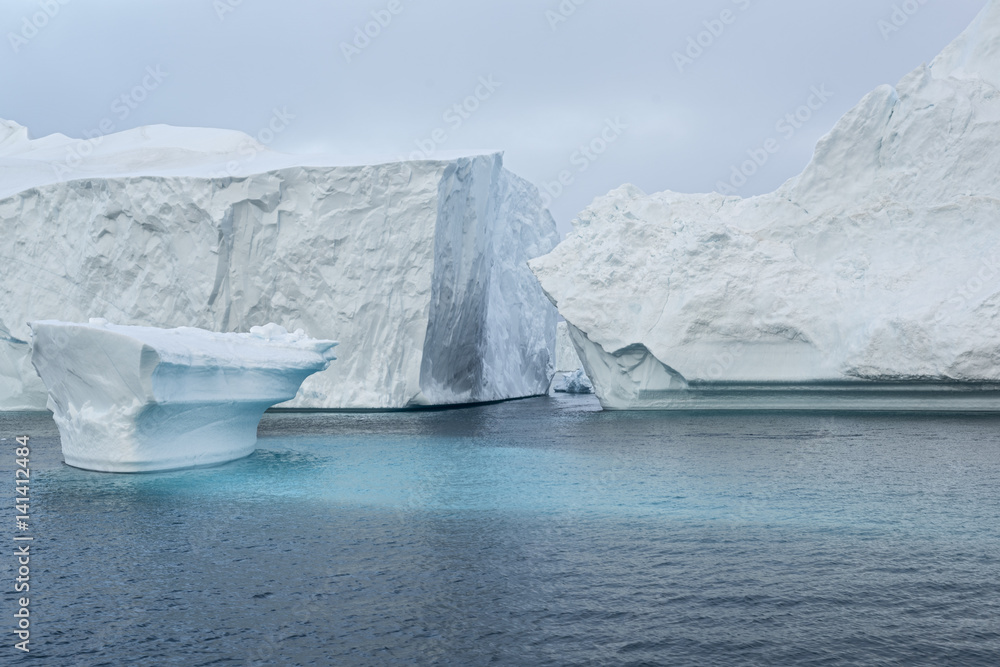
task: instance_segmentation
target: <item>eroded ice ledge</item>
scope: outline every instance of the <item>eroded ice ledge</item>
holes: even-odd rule
[[[275,324],[252,328],[249,334],[221,334],[188,327],[172,329],[115,325],[96,319],[87,324],[46,321],[31,322],[32,362],[48,390],[48,405],[58,426],[65,462],[75,467],[108,472],[146,472],[215,464],[247,456],[255,449],[257,424],[267,408],[294,397],[305,377],[328,368],[336,342],[310,339],[300,330],[292,334]]]

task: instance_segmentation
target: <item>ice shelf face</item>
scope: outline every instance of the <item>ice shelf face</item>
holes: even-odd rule
[[[554,391],[560,393],[589,394],[593,393],[593,387],[582,366],[581,361],[570,335],[568,322],[563,321],[558,323],[556,337],[556,373],[552,386]]]
[[[554,252],[529,263],[565,320],[588,374],[605,408],[917,409],[1000,410],[1000,136],[1000,0],[993,0],[970,28],[929,65],[915,69],[895,87],[882,86],[863,99],[819,143],[807,169],[773,193],[747,199],[711,194],[644,193],[628,184],[595,201],[575,222],[575,229]]]
[[[28,362],[28,320],[80,321],[102,316],[122,324],[164,327],[193,326],[213,331],[241,331],[269,322],[340,340],[341,363],[306,380],[296,397],[281,408],[393,408],[492,401],[546,393],[552,376],[556,314],[525,262],[552,250],[560,238],[535,187],[503,168],[501,154],[447,156],[433,160],[365,165],[274,153],[239,132],[160,126],[140,128],[87,142],[56,135],[29,141],[24,127],[0,121],[0,270],[0,409],[44,409],[46,392]]]
[[[581,362],[569,333],[567,322],[559,322],[557,326],[556,341],[556,352],[555,356],[556,360],[555,368],[556,372],[574,372],[581,368]]]
[[[255,448],[257,424],[266,409],[293,397],[306,377],[329,367],[335,342],[310,339],[300,330],[292,334],[275,324],[252,328],[250,334],[221,334],[188,327],[172,329],[112,325],[96,318],[86,325],[44,320],[31,323],[32,362],[48,390],[48,405],[58,426],[65,462],[75,467],[106,472],[147,472],[213,464],[248,456]]]

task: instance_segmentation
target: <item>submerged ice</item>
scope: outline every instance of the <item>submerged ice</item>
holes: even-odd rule
[[[173,329],[113,325],[93,318],[88,325],[45,320],[31,323],[32,361],[48,391],[48,405],[58,426],[65,461],[72,466],[106,472],[146,472],[220,463],[249,455],[255,449],[257,424],[267,408],[292,398],[308,375],[325,370],[333,359],[334,342],[310,339],[300,330],[291,334],[276,324],[252,328],[249,334],[221,334],[188,327]]]
[[[595,201],[576,221],[574,230],[554,252],[529,263],[545,290],[570,325],[569,330],[604,406],[610,408],[737,407],[755,402],[778,408],[939,408],[957,396],[956,408],[1000,410],[1000,211],[1000,0],[993,0],[969,28],[929,65],[917,68],[895,86],[883,86],[870,93],[821,140],[807,169],[773,193],[747,199],[711,194],[645,193],[628,184]]]

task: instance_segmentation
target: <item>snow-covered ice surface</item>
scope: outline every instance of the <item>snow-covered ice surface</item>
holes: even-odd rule
[[[28,320],[81,321],[100,316],[124,324],[163,327],[191,326],[219,332],[243,331],[270,322],[341,342],[338,367],[308,378],[296,398],[282,408],[384,408],[493,401],[547,393],[553,371],[556,313],[527,267],[526,260],[552,251],[560,237],[535,187],[502,167],[502,154],[444,155],[434,160],[361,165],[335,158],[294,156],[272,152],[240,132],[152,125],[85,142],[56,134],[30,141],[25,127],[0,120],[0,355],[0,409],[44,409],[46,392],[28,360]]]
[[[747,199],[712,194],[644,193],[628,184],[597,200],[580,215],[571,234],[554,252],[529,263],[545,290],[570,325],[570,332],[603,406],[614,409],[771,408],[781,409],[1000,410],[1000,0],[992,0],[972,25],[933,61],[905,76],[895,88],[885,85],[870,93],[821,140],[807,169],[773,193]]]
[[[92,319],[88,325],[45,320],[31,323],[32,361],[48,390],[48,405],[58,426],[65,462],[75,467],[107,472],[143,472],[215,464],[249,455],[255,449],[257,425],[266,409],[293,397],[306,377],[329,367],[336,342],[310,339],[300,330],[292,334],[274,323],[252,328],[250,334],[214,333],[190,327],[171,329],[112,325],[101,319]]]

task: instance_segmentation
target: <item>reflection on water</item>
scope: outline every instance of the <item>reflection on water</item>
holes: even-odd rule
[[[57,433],[47,416],[0,415],[2,435],[32,434],[35,551],[32,574],[33,656],[47,664],[454,664],[553,665],[576,664],[995,664],[1000,651],[1000,534],[1000,450],[997,418],[816,415],[701,415],[599,412],[593,398],[565,396],[443,412],[337,414],[273,413],[261,422],[259,448],[252,457],[214,468],[141,475],[108,475],[76,470],[60,463]]]

